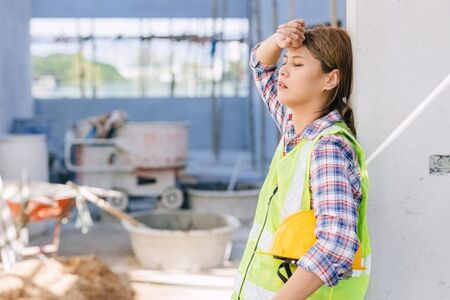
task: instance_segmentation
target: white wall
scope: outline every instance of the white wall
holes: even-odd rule
[[[450,89],[447,89],[417,120],[412,126],[369,166],[369,174],[371,181],[368,214],[373,250],[372,278],[368,299],[449,299],[450,292],[450,174],[438,176],[429,174],[429,156],[435,154],[450,155]],[[353,41],[355,65],[355,84],[353,97],[360,143],[365,147],[367,158],[383,140],[450,72],[450,0],[419,1],[395,1],[389,0],[369,1],[347,0],[347,26]]]
[[[29,21],[31,13],[30,4],[30,0],[0,0],[0,133],[6,132],[9,128],[12,118],[20,116],[28,116],[32,114],[33,105],[30,88],[31,84],[31,71],[29,45]]]

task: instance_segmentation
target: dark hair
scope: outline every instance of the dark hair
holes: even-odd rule
[[[328,73],[335,69],[339,70],[340,79],[338,85],[331,91],[324,110],[324,115],[336,109],[338,110],[343,120],[356,138],[356,131],[354,121],[353,111],[349,102],[352,89],[353,69],[353,62],[352,47],[350,38],[346,31],[340,28],[321,25],[313,28],[308,28],[305,33],[305,39],[303,43],[313,56],[321,62],[321,68],[324,73]]]

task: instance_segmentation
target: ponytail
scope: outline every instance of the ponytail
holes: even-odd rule
[[[351,107],[348,103],[345,103],[345,104],[341,106],[341,110],[339,111],[341,115],[342,119],[346,124],[349,128],[353,134],[356,139],[357,137],[356,129],[355,127],[354,120],[354,116],[353,111]]]

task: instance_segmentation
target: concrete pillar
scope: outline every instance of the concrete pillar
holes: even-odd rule
[[[29,22],[31,14],[31,8],[30,0],[0,0],[0,133],[8,132],[11,120],[15,117],[22,116],[28,116],[32,114],[33,104],[31,94],[31,63],[29,45]]]
[[[369,175],[371,182],[368,211],[369,227],[372,239],[372,277],[368,299],[447,299],[450,291],[450,233],[450,172],[441,175],[429,174],[430,155],[450,155],[450,129],[448,125],[450,109],[450,89],[447,89],[396,141],[369,166]],[[347,26],[352,38],[355,63],[355,78],[353,95],[359,139],[366,151],[367,158],[375,149],[422,101],[450,72],[450,2],[446,0],[424,1],[393,1],[389,0],[371,1],[347,0]]]

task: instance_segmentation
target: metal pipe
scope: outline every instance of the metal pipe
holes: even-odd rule
[[[64,36],[60,36],[56,37],[40,35],[41,36],[33,36],[31,39],[33,43],[49,43],[62,42],[67,43],[78,42],[80,38],[84,41],[88,41],[93,39],[98,40],[108,41],[113,40],[138,40],[145,39],[149,40],[156,39],[165,39],[181,41],[186,40],[202,44],[211,40],[212,36],[204,35],[187,34],[175,35],[162,35],[151,34],[147,35],[136,35],[124,36],[120,35],[116,36],[102,36],[100,35],[93,37],[90,35]],[[241,41],[246,36],[235,36],[233,37],[223,38],[217,35],[216,40],[220,42],[226,42]]]
[[[249,144],[251,155],[251,164],[253,169],[257,168],[256,167],[256,149],[255,126],[255,121],[253,101],[253,88],[252,79],[253,75],[251,69],[247,67],[248,87],[248,110],[249,132]],[[253,18],[254,12],[254,6],[253,4],[254,0],[249,0],[247,3],[247,8],[248,14],[247,16],[249,24],[248,29],[248,35],[247,39],[248,51],[250,57],[250,51],[252,47],[253,43],[253,39],[254,33],[253,34],[254,26],[254,22]]]
[[[212,36],[213,36],[211,43],[210,64],[210,68],[212,76],[211,102],[211,108],[212,138],[212,148],[214,156],[217,162],[219,159],[219,130],[218,126],[219,121],[218,112],[218,107],[216,91],[216,81],[214,72],[215,60],[215,56],[217,44],[216,36],[217,22],[218,9],[217,0],[213,0],[212,3],[213,30]]]
[[[92,51],[91,76],[91,80],[92,96],[95,100],[97,97],[97,51],[95,35],[95,19],[91,19],[91,41]]]
[[[272,9],[273,27],[273,28],[275,32],[279,24],[278,23],[278,9],[277,0],[272,0]]]
[[[330,15],[331,25],[334,27],[338,27],[337,12],[337,4],[336,0],[330,0]]]
[[[265,172],[266,150],[265,152],[266,138],[266,119],[264,105],[261,104],[260,107],[260,171],[262,176],[264,176]],[[255,4],[256,20],[256,37],[258,41],[262,41],[261,15],[261,11],[260,0],[256,0]]]
[[[174,45],[174,41],[172,38],[170,41],[170,54],[169,63],[171,79],[170,88],[170,97],[173,98],[175,93],[175,88],[176,82],[175,82],[174,63],[174,54],[175,56],[174,50],[175,52]],[[169,21],[169,35],[173,34],[172,33],[172,25],[173,23],[171,18]]]
[[[144,54],[145,50],[144,43],[146,43],[146,39],[142,38],[139,40],[139,58],[138,56],[139,62],[139,77],[140,93],[141,97],[145,97],[146,91],[146,87],[145,83],[146,81],[144,71],[145,66],[146,68],[144,55],[146,55],[146,53]],[[141,38],[145,35],[144,23],[143,25],[144,20],[142,18],[140,19],[139,20],[139,31]]]
[[[273,30],[276,31],[278,27],[279,23],[278,18],[278,11],[277,0],[272,0],[273,19]],[[281,134],[279,130],[276,130],[275,135],[276,140],[279,141],[281,138]]]
[[[289,21],[294,19],[295,17],[296,1],[294,0],[289,0],[289,6],[288,17]]]
[[[80,93],[81,98],[85,98],[85,70],[83,54],[83,44],[84,42],[81,33],[80,21],[81,20],[77,19],[76,24],[78,36],[78,44],[79,48],[78,53],[79,75],[79,83]]]

